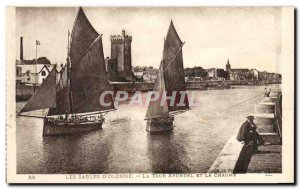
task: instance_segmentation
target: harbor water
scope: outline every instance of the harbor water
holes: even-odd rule
[[[16,127],[17,133],[17,173],[22,174],[28,174],[99,173],[192,173],[207,172],[229,138],[234,135],[249,113],[253,113],[255,104],[262,99],[265,86],[236,86],[235,88],[220,90],[213,90],[195,91],[197,106],[193,107],[188,111],[175,116],[174,129],[171,133],[161,134],[149,134],[146,130],[146,122],[144,118],[147,108],[146,106],[129,105],[125,103],[119,106],[117,110],[106,115],[102,130],[92,132],[74,136],[42,136],[43,126],[43,119],[24,117],[17,117]],[[21,109],[26,102],[17,102],[17,112]],[[278,89],[281,85],[271,85],[273,91]],[[143,97],[147,94],[143,92]],[[241,104],[233,106],[241,102]]]

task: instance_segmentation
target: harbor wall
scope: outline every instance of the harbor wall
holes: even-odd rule
[[[153,90],[154,86],[154,83],[137,82],[134,83],[134,84],[131,82],[111,82],[110,84],[112,88],[112,90],[117,91],[149,91]]]
[[[16,101],[27,101],[36,91],[38,87],[39,86],[27,85],[17,85],[16,88]]]

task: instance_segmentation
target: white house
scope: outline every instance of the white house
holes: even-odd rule
[[[18,63],[18,61],[16,66],[17,74],[17,79],[18,81],[24,84],[34,84],[38,85],[42,84],[42,83],[48,75],[53,68],[55,66],[51,64],[26,64]]]
[[[218,77],[217,74],[217,69],[213,68],[207,70],[208,74],[208,77],[213,78],[217,78]]]
[[[136,71],[135,73],[134,71],[134,75],[136,79],[136,80],[142,82],[143,80],[144,73],[141,71]]]

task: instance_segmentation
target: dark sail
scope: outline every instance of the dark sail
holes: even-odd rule
[[[105,63],[103,52],[102,39],[100,35],[90,46],[82,57],[76,65],[72,63],[71,70],[71,89],[72,109],[72,113],[80,113],[98,111],[114,109],[112,97],[111,95],[106,95],[106,99],[103,100],[107,103],[111,101],[111,106],[101,106],[99,100],[101,94],[105,91],[110,90],[110,88],[106,74]]]
[[[160,106],[162,96],[165,91],[165,87],[164,74],[162,66],[162,64],[161,63],[159,71],[158,76],[155,83],[154,90],[155,91],[159,92],[160,96],[161,97],[157,100],[149,103],[147,111],[145,118],[146,119],[161,117],[168,117],[169,115],[169,111],[168,106],[165,102],[162,107],[161,104]]]
[[[92,26],[83,12],[82,8],[79,8],[71,36],[71,43],[69,55],[70,61],[64,68],[61,73],[57,88],[57,97],[56,101],[57,105],[57,109],[50,109],[47,115],[67,114],[93,112],[114,109],[112,95],[106,95],[104,101],[107,103],[111,103],[112,105],[108,107],[101,106],[99,100],[101,93],[110,89],[106,73],[103,51],[102,39]]]
[[[80,7],[78,11],[72,31],[71,36],[71,40],[70,53],[69,51],[71,62],[73,65],[78,63],[83,55],[89,47],[99,35],[89,22],[86,16],[81,7]]]
[[[25,112],[37,110],[42,109],[51,108],[55,108],[56,106],[56,67],[54,67],[49,74],[42,84],[38,89],[35,94],[29,100],[21,110],[20,113]]]
[[[169,110],[169,111],[173,111],[184,110],[189,109],[189,104],[187,95],[186,94],[183,103],[184,101],[184,106],[179,106],[179,104],[181,96],[180,91],[186,91],[186,87],[184,77],[184,70],[183,63],[182,48],[183,44],[178,35],[176,31],[172,21],[171,21],[165,41],[164,47],[163,58],[164,75],[167,94],[167,96],[172,96],[173,91],[176,91],[176,96],[175,100],[174,105],[170,105],[170,100],[168,100]]]

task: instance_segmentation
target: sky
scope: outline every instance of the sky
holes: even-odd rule
[[[110,35],[116,35],[121,34],[121,30],[125,29],[127,34],[132,36],[132,66],[152,66],[158,68],[162,55],[164,38],[166,35],[171,20],[173,20],[174,25],[181,39],[185,44],[183,47],[183,55],[184,67],[189,67],[200,66],[204,68],[225,68],[228,58],[232,68],[255,68],[261,71],[280,72],[280,24],[280,8],[269,7],[253,8],[243,8],[239,7],[231,8],[209,7],[161,8],[147,7],[132,8],[116,7],[104,7],[100,8],[94,7],[83,7],[84,12],[92,25],[99,34],[103,34],[104,53],[105,57],[110,56]],[[65,62],[67,54],[67,37],[68,29],[71,33],[78,8],[74,7],[56,8],[58,7],[45,7],[41,8],[35,7],[19,7],[16,11],[16,42],[18,47],[20,46],[19,38],[23,36],[24,55],[24,59],[34,59],[36,55],[35,40],[39,41],[41,45],[38,46],[37,53],[38,57],[46,56],[52,63],[60,64]],[[16,58],[19,59],[19,49],[17,47]]]

